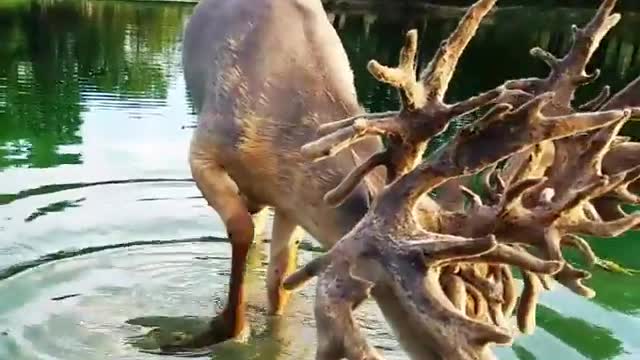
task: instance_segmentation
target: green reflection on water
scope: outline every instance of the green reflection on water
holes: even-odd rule
[[[599,303],[608,308],[613,310],[638,316],[640,312],[640,277],[636,275],[623,275],[594,268],[594,276],[589,281],[590,286],[598,290],[598,294],[592,301]],[[588,239],[594,251],[602,258],[614,260],[624,267],[634,269],[640,268],[640,244],[639,240],[640,234],[636,231],[630,231],[618,237],[605,239],[592,238]],[[576,255],[566,257],[571,261],[577,263],[581,267],[585,266],[582,258]]]
[[[0,168],[20,166],[43,168],[67,164],[80,164],[82,160],[79,152],[62,152],[60,146],[81,144],[82,139],[79,133],[87,96],[123,99],[121,106],[127,106],[126,99],[165,99],[171,75],[167,72],[169,55],[176,51],[183,22],[191,11],[191,6],[165,5],[141,5],[126,3],[65,0],[67,1],[23,1],[18,7],[0,8],[0,78]],[[130,106],[144,106],[142,102]]]
[[[525,348],[517,344],[514,344],[513,347],[514,352],[515,352],[520,360],[534,360],[536,359],[535,355],[534,355]]]
[[[622,345],[620,341],[616,339],[612,333],[606,329],[591,324],[585,320],[566,317],[559,313],[545,306],[538,306],[539,318],[541,318],[539,325],[554,336],[558,338],[580,352],[590,359],[610,359],[622,352]]]
[[[167,100],[169,87],[181,76],[176,63],[183,25],[193,8],[189,5],[77,0],[49,1],[13,0],[10,7],[6,1],[0,9],[0,171],[21,168],[54,168],[63,165],[82,167],[83,125],[86,113],[107,107],[151,109],[163,106]],[[543,75],[546,67],[529,56],[527,51],[534,46],[540,46],[556,54],[566,51],[570,37],[569,24],[584,23],[593,13],[588,9],[557,9],[527,7],[500,11],[485,23],[463,57],[448,94],[449,101],[462,99],[494,86],[508,78]],[[397,108],[396,92],[376,82],[366,71],[366,64],[372,57],[386,64],[395,64],[403,35],[410,28],[419,28],[421,41],[420,64],[424,67],[440,42],[455,26],[459,13],[437,12],[421,15],[329,12],[347,50],[354,71],[360,100],[372,112]],[[589,311],[566,316],[546,306],[539,309],[539,327],[586,357],[596,359],[612,358],[634,347],[633,355],[640,356],[640,344],[619,340],[627,335],[591,324]],[[627,12],[620,24],[606,37],[590,66],[602,68],[602,75],[594,84],[578,93],[578,100],[582,101],[596,95],[604,84],[609,84],[615,92],[640,73],[640,13]],[[604,308],[612,313],[634,316],[635,329],[640,328],[640,279],[635,277],[594,270],[594,276],[589,282],[599,293],[593,300],[580,299],[586,309]],[[627,267],[640,268],[640,244],[637,233],[630,233],[615,239],[590,239],[599,256],[616,261]],[[73,182],[65,185],[51,184],[41,188],[25,189],[17,194],[0,194],[0,206],[31,196],[76,188]],[[28,219],[78,206],[82,197],[56,202],[36,210]],[[519,343],[513,349],[518,359],[537,359],[537,350]],[[630,124],[623,132],[638,138],[640,131],[636,124]],[[459,126],[453,126],[440,139],[445,139]],[[579,256],[571,256],[571,260],[580,263]]]

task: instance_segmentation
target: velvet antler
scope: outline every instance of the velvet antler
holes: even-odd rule
[[[316,275],[320,276],[316,301],[316,312],[324,324],[318,330],[320,348],[318,354],[335,354],[319,358],[377,359],[380,355],[368,346],[353,319],[352,312],[374,286],[388,289],[408,316],[405,323],[391,323],[395,327],[412,327],[423,350],[407,349],[417,358],[433,350],[446,359],[473,359],[489,356],[486,347],[492,343],[510,343],[512,335],[496,309],[490,311],[493,324],[480,316],[476,320],[459,309],[467,296],[458,294],[463,289],[477,300],[493,299],[491,305],[511,295],[503,291],[492,296],[487,293],[492,286],[470,270],[461,272],[463,287],[448,282],[446,286],[459,289],[443,291],[441,272],[449,265],[469,262],[494,265],[505,264],[518,266],[537,274],[554,274],[562,268],[563,262],[541,260],[517,247],[497,243],[495,235],[474,238],[440,234],[425,229],[414,215],[414,207],[422,195],[448,179],[476,172],[516,152],[524,150],[541,141],[564,137],[623,121],[629,117],[629,111],[616,111],[577,114],[561,117],[546,117],[539,112],[554,94],[544,94],[516,109],[508,105],[498,105],[476,123],[467,127],[456,136],[437,160],[423,163],[388,186],[378,198],[374,206],[356,227],[328,252],[293,274],[285,282],[285,288],[294,289]],[[508,134],[519,134],[497,144],[495,138],[507,139]],[[457,298],[456,302],[450,300],[446,293]],[[350,345],[357,344],[357,352]]]
[[[531,53],[547,62],[553,70],[547,79],[512,80],[500,87],[453,105],[445,104],[444,97],[461,53],[496,0],[481,0],[472,5],[447,41],[443,42],[427,68],[415,79],[416,31],[408,32],[397,69],[370,62],[368,68],[373,77],[398,89],[402,108],[396,112],[363,115],[325,125],[319,129],[320,138],[302,147],[303,154],[317,161],[349,147],[365,136],[385,136],[389,142],[386,150],[364,161],[324,198],[330,203],[339,204],[374,167],[387,166],[388,184],[378,195],[366,216],[326,254],[322,255],[288,277],[284,287],[293,290],[317,275],[316,316],[318,323],[318,359],[382,359],[381,354],[369,346],[353,318],[353,312],[372,292],[393,328],[403,336],[400,343],[413,359],[491,359],[490,344],[510,344],[513,334],[505,321],[516,310],[520,330],[530,332],[534,329],[537,298],[542,289],[549,289],[552,277],[581,295],[592,296],[592,291],[580,282],[590,275],[565,263],[561,250],[564,245],[577,248],[591,264],[599,261],[586,241],[575,235],[599,228],[599,233],[616,234],[637,224],[635,215],[627,216],[618,209],[607,214],[619,218],[604,221],[598,213],[606,195],[610,211],[612,198],[633,198],[631,191],[640,174],[638,160],[629,161],[640,149],[616,134],[635,112],[637,81],[607,102],[608,91],[582,108],[588,112],[578,112],[570,105],[575,89],[595,77],[584,72],[587,62],[608,30],[617,22],[620,16],[611,14],[615,1],[605,0],[594,19],[583,29],[575,28],[575,41],[570,51],[561,61],[538,48]],[[494,105],[483,117],[460,130],[437,155],[421,163],[422,153],[431,138],[443,131],[454,117],[489,105]],[[426,195],[445,184],[458,187],[469,200],[468,206],[450,196],[445,207]],[[474,193],[457,180],[484,171],[485,197]],[[519,303],[511,267],[519,267],[523,274],[524,286]]]

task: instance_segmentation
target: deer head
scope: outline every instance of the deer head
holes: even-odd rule
[[[367,136],[383,136],[389,141],[385,150],[368,158],[324,198],[329,204],[339,205],[371,170],[379,166],[387,167],[387,183],[364,218],[330,250],[291,275],[284,286],[293,290],[317,275],[316,314],[318,333],[318,359],[382,359],[381,355],[369,345],[353,319],[353,312],[375,286],[390,290],[406,317],[399,326],[411,326],[417,346],[429,349],[436,359],[492,359],[490,344],[510,344],[515,333],[506,320],[516,310],[519,330],[528,334],[535,326],[535,311],[538,294],[554,279],[582,296],[594,296],[594,292],[581,282],[591,275],[566,263],[561,250],[568,245],[581,251],[592,265],[600,261],[580,235],[616,236],[640,223],[640,216],[626,214],[619,208],[622,203],[637,203],[640,198],[632,192],[640,175],[640,145],[617,135],[626,121],[640,112],[640,78],[609,100],[608,88],[594,100],[576,108],[572,102],[575,90],[598,76],[599,70],[589,76],[584,69],[603,37],[617,22],[621,15],[611,14],[616,0],[605,0],[592,21],[583,28],[574,27],[574,44],[562,60],[536,47],[530,54],[545,61],[552,70],[546,79],[519,79],[455,104],[445,104],[444,97],[460,56],[496,0],[480,0],[470,7],[450,37],[444,41],[427,67],[416,80],[417,33],[409,30],[396,69],[371,61],[367,68],[375,78],[398,89],[402,108],[395,112],[368,114],[320,126],[318,140],[303,146],[302,153],[315,160],[331,156]],[[479,119],[461,129],[438,154],[423,162],[421,156],[430,139],[443,131],[453,118],[491,105]],[[443,204],[429,194],[452,182],[484,171],[484,194],[477,194],[462,185],[444,189],[462,194],[470,200],[457,210]],[[516,290],[511,268],[515,267],[523,273],[524,286],[520,295]]]

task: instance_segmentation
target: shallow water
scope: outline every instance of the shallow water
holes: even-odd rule
[[[91,0],[43,1],[11,0],[0,5],[0,360],[155,359],[128,342],[149,330],[126,322],[131,319],[150,316],[171,317],[157,320],[165,327],[184,327],[196,321],[196,326],[222,306],[231,260],[221,220],[208,208],[190,179],[185,155],[191,130],[180,128],[194,120],[182,77],[180,55],[182,28],[193,6]],[[559,287],[543,296],[535,335],[519,339],[512,349],[499,349],[500,359],[640,359],[640,279],[596,270],[590,283],[599,292],[595,300],[580,298]],[[494,86],[508,77],[539,75],[545,68],[527,57],[527,49],[538,44],[557,52],[567,47],[569,22],[584,22],[591,10],[527,8],[497,12],[480,32],[462,61],[449,94],[454,100]],[[332,15],[352,61],[361,101],[373,110],[395,108],[395,92],[373,82],[364,66],[370,58],[393,64],[404,32],[409,26],[421,29],[423,63],[456,21],[457,13],[437,12],[421,15],[337,12]],[[264,267],[267,249],[259,243],[252,251],[249,271],[252,335],[246,344],[225,344],[212,357],[218,359],[313,359],[315,333],[311,310],[313,286],[296,296],[287,315],[278,321],[265,316]],[[603,69],[603,75],[593,87],[579,94],[580,99],[594,95],[605,82],[615,90],[640,73],[639,14],[629,12],[606,40],[593,63]],[[601,256],[640,269],[640,247],[636,233],[616,239],[591,241]],[[370,302],[359,314],[368,334],[390,359],[404,359],[377,310]],[[302,251],[302,262],[317,254],[308,238]],[[624,130],[634,136],[634,127]]]

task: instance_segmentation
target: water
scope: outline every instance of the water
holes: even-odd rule
[[[223,305],[229,271],[230,251],[220,219],[209,209],[191,181],[185,157],[191,130],[181,128],[195,120],[182,77],[180,58],[182,29],[193,8],[187,4],[77,0],[42,1],[4,0],[0,5],[0,360],[155,359],[127,341],[149,330],[126,322],[137,317],[159,316],[164,327],[198,326]],[[500,359],[640,359],[640,279],[596,270],[590,283],[598,292],[596,299],[585,300],[559,287],[543,296],[535,335],[519,339],[513,349],[499,349]],[[526,55],[529,48],[538,45],[557,53],[567,48],[570,23],[583,23],[593,11],[586,9],[555,9],[525,7],[501,10],[485,24],[463,58],[449,93],[453,101],[499,84],[508,77],[541,75],[546,69]],[[395,63],[403,33],[412,26],[421,29],[421,63],[426,62],[439,42],[457,22],[458,11],[436,11],[425,14],[377,14],[355,10],[331,13],[353,64],[361,101],[372,110],[396,108],[395,92],[378,84],[366,73],[365,63],[373,57],[384,63]],[[261,242],[252,251],[248,275],[253,335],[246,344],[227,344],[218,350],[214,359],[313,359],[315,333],[312,314],[312,286],[295,297],[287,315],[278,320],[265,317],[264,275],[265,249]],[[629,11],[603,44],[592,63],[604,71],[596,85],[579,93],[580,100],[592,96],[606,83],[616,90],[640,73],[640,14]],[[640,268],[640,243],[634,233],[616,239],[591,241],[600,255],[629,267]],[[371,302],[359,315],[374,342],[391,360],[404,358]],[[301,252],[303,262],[314,256],[313,242],[307,238]],[[633,136],[637,130],[631,125],[624,131]]]

